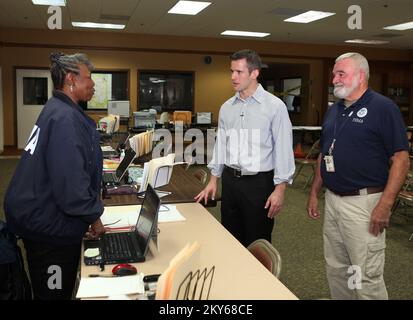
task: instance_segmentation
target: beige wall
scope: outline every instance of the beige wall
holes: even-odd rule
[[[130,97],[132,109],[136,111],[137,101],[137,70],[142,69],[150,69],[184,71],[195,71],[195,111],[211,111],[217,121],[219,106],[233,94],[230,78],[228,54],[243,48],[250,48],[259,52],[265,63],[277,62],[309,64],[311,85],[309,89],[309,107],[293,120],[294,124],[316,125],[318,112],[322,116],[324,109],[323,90],[326,85],[325,74],[325,64],[326,58],[330,60],[341,53],[355,49],[350,47],[291,44],[261,41],[218,39],[202,39],[187,37],[157,36],[125,34],[104,32],[31,30],[27,29],[4,29],[0,30],[0,63],[3,69],[4,133],[4,145],[15,145],[15,80],[14,69],[20,67],[49,67],[48,56],[55,49],[66,53],[85,52],[98,69],[127,69],[130,73]],[[358,51],[366,55],[368,59],[387,61],[412,61],[412,51],[381,49],[357,48]],[[205,55],[212,56],[212,63],[208,66],[202,61]]]

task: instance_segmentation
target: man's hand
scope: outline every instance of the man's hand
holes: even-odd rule
[[[307,205],[307,212],[309,217],[313,219],[318,219],[320,216],[320,212],[318,206],[318,200],[316,195],[312,195],[310,194]]]
[[[370,224],[369,228],[369,232],[375,236],[378,236],[381,232],[382,234],[383,230],[389,226],[389,222],[391,213],[391,209],[387,208],[389,207],[384,206],[379,203],[374,209],[371,214]]]
[[[102,223],[100,218],[94,222],[91,226],[89,230],[86,234],[86,237],[89,239],[96,239],[106,232],[105,228]]]
[[[388,227],[391,213],[391,209],[399,191],[405,181],[408,172],[410,167],[409,154],[407,151],[403,150],[395,153],[391,158],[391,165],[389,173],[389,177],[384,191],[378,203],[371,213],[369,232],[376,236],[383,232],[384,228]]]
[[[318,206],[318,199],[317,197],[322,188],[323,183],[320,170],[322,158],[322,154],[320,153],[317,160],[317,165],[310,193],[307,204],[307,212],[309,217],[313,219],[318,219],[320,216],[320,212]]]
[[[217,187],[217,177],[213,176],[211,176],[210,180],[206,187],[194,198],[196,201],[198,203],[204,199],[205,206],[207,203],[209,198],[211,198],[213,201],[215,198]]]
[[[268,214],[268,218],[272,219],[279,213],[282,208],[284,201],[284,194],[286,186],[286,183],[283,183],[276,186],[275,189],[268,198],[265,205],[265,209],[269,209]]]

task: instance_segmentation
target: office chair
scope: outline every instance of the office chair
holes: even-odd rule
[[[281,270],[281,263],[282,265],[281,257],[278,251],[274,247],[271,243],[264,239],[258,239],[249,245],[247,248],[256,258],[258,260],[277,278],[281,277],[280,276]]]
[[[311,147],[305,158],[295,158],[295,162],[297,166],[297,170],[293,180],[297,180],[298,176],[302,175],[307,178],[303,188],[304,190],[312,180],[315,174],[316,167],[317,163],[317,158],[320,151],[319,140],[318,140],[314,142],[314,143]],[[301,172],[307,166],[311,167],[311,174],[307,175]]]

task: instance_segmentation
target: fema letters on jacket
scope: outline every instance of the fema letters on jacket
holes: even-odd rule
[[[36,125],[35,125],[30,135],[30,137],[26,146],[24,150],[27,151],[29,151],[32,156],[36,148],[38,142],[40,131],[40,127],[39,127]]]

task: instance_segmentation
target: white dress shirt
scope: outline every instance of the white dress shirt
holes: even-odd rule
[[[292,179],[295,169],[292,135],[292,127],[286,106],[280,99],[266,91],[259,84],[253,95],[244,100],[240,96],[238,92],[223,104],[220,110],[217,138],[214,148],[212,160],[208,165],[212,175],[220,177],[225,165],[242,171],[242,174],[254,174],[258,172],[274,170],[274,185],[285,182],[292,183]]]

